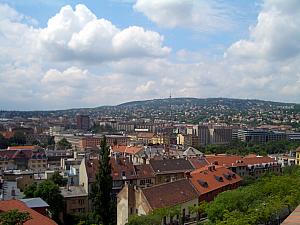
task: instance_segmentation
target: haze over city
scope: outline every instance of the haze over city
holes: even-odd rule
[[[56,0],[49,1],[33,0],[25,1],[13,0],[0,0],[0,108],[12,110],[30,110],[61,109],[77,107],[90,107],[119,104],[127,101],[168,97],[171,92],[174,97],[226,97],[259,99],[299,103],[300,91],[299,57],[300,47],[300,2],[296,0],[283,1],[277,0],[253,1],[227,1],[215,0],[207,1],[185,0],[162,1],[132,0],[72,1]]]

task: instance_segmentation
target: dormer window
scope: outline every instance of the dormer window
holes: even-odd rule
[[[214,176],[217,181],[222,182],[224,181],[223,178],[224,177],[218,176]]]
[[[196,181],[203,187],[207,188],[208,187],[208,183],[205,181],[201,179]]]

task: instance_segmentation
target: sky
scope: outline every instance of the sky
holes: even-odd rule
[[[179,0],[88,0],[84,1],[58,0],[0,0],[0,110],[41,110],[114,105],[128,101],[158,98],[177,97],[196,97],[200,98],[219,97],[257,99],[300,103],[300,0],[294,0]]]

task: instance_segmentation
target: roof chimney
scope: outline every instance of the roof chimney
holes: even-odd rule
[[[190,171],[186,171],[185,174],[186,178],[188,179],[192,178]]]

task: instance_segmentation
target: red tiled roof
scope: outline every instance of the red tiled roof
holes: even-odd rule
[[[277,163],[277,161],[273,158],[266,156],[259,156],[257,157],[253,157],[243,158],[244,163],[248,165],[258,164],[269,163]]]
[[[118,153],[136,154],[137,153],[143,150],[144,149],[143,147],[133,146],[120,145],[116,145],[112,147],[112,151]]]
[[[154,173],[150,165],[148,164],[144,164],[142,165],[138,165],[134,166],[135,168],[135,173],[136,171],[137,178],[150,178],[154,177]]]
[[[28,159],[32,157],[32,150],[1,150],[0,152],[0,156],[3,157],[7,157],[9,159],[26,158],[28,158]]]
[[[299,225],[300,223],[300,204],[281,224],[282,225],[297,225],[297,224]]]
[[[212,156],[206,156],[206,160],[207,160],[209,164],[214,164],[227,167],[234,166],[245,166],[245,163],[243,163],[243,158],[241,156],[229,155],[216,155]]]
[[[227,167],[244,166],[256,164],[271,163],[276,163],[276,160],[272,158],[267,156],[263,156],[249,155],[245,157],[232,155],[213,155],[215,156],[209,155],[211,156],[206,156],[206,160],[210,163],[208,164],[214,164]]]
[[[194,188],[193,187],[188,180],[189,179],[182,179],[176,181],[153,186],[148,188],[142,189],[142,191],[149,204],[152,209],[175,206],[182,203],[190,201],[194,199],[197,199],[198,195]]]
[[[205,166],[204,168],[198,169],[190,173],[190,180],[191,182],[199,193],[201,195],[223,187],[226,186],[240,182],[242,180],[240,176],[234,173],[230,170],[222,166]],[[221,177],[222,181],[218,181],[217,178]],[[206,181],[206,185],[202,185],[201,183],[205,183]],[[230,175],[229,177],[227,176]]]
[[[8,200],[4,201],[0,201],[0,213],[15,209],[17,209],[22,212],[26,212],[25,211],[30,213],[31,219],[25,222],[24,225],[56,225],[57,223],[45,216],[26,206],[26,204],[18,200]]]
[[[136,177],[135,169],[134,168],[133,163],[130,162],[123,158],[119,158],[117,159],[111,158],[110,161],[110,165],[111,163],[112,170],[111,174],[113,178],[113,180],[123,180],[122,172],[126,172],[125,173],[126,180],[131,179],[135,179]],[[87,161],[86,164],[87,173],[90,182],[93,182],[95,178],[99,165],[99,160],[97,159],[92,159],[94,160]]]
[[[14,136],[14,132],[10,131],[3,131],[1,132],[0,132],[3,136],[4,138],[8,139],[13,137]]]

